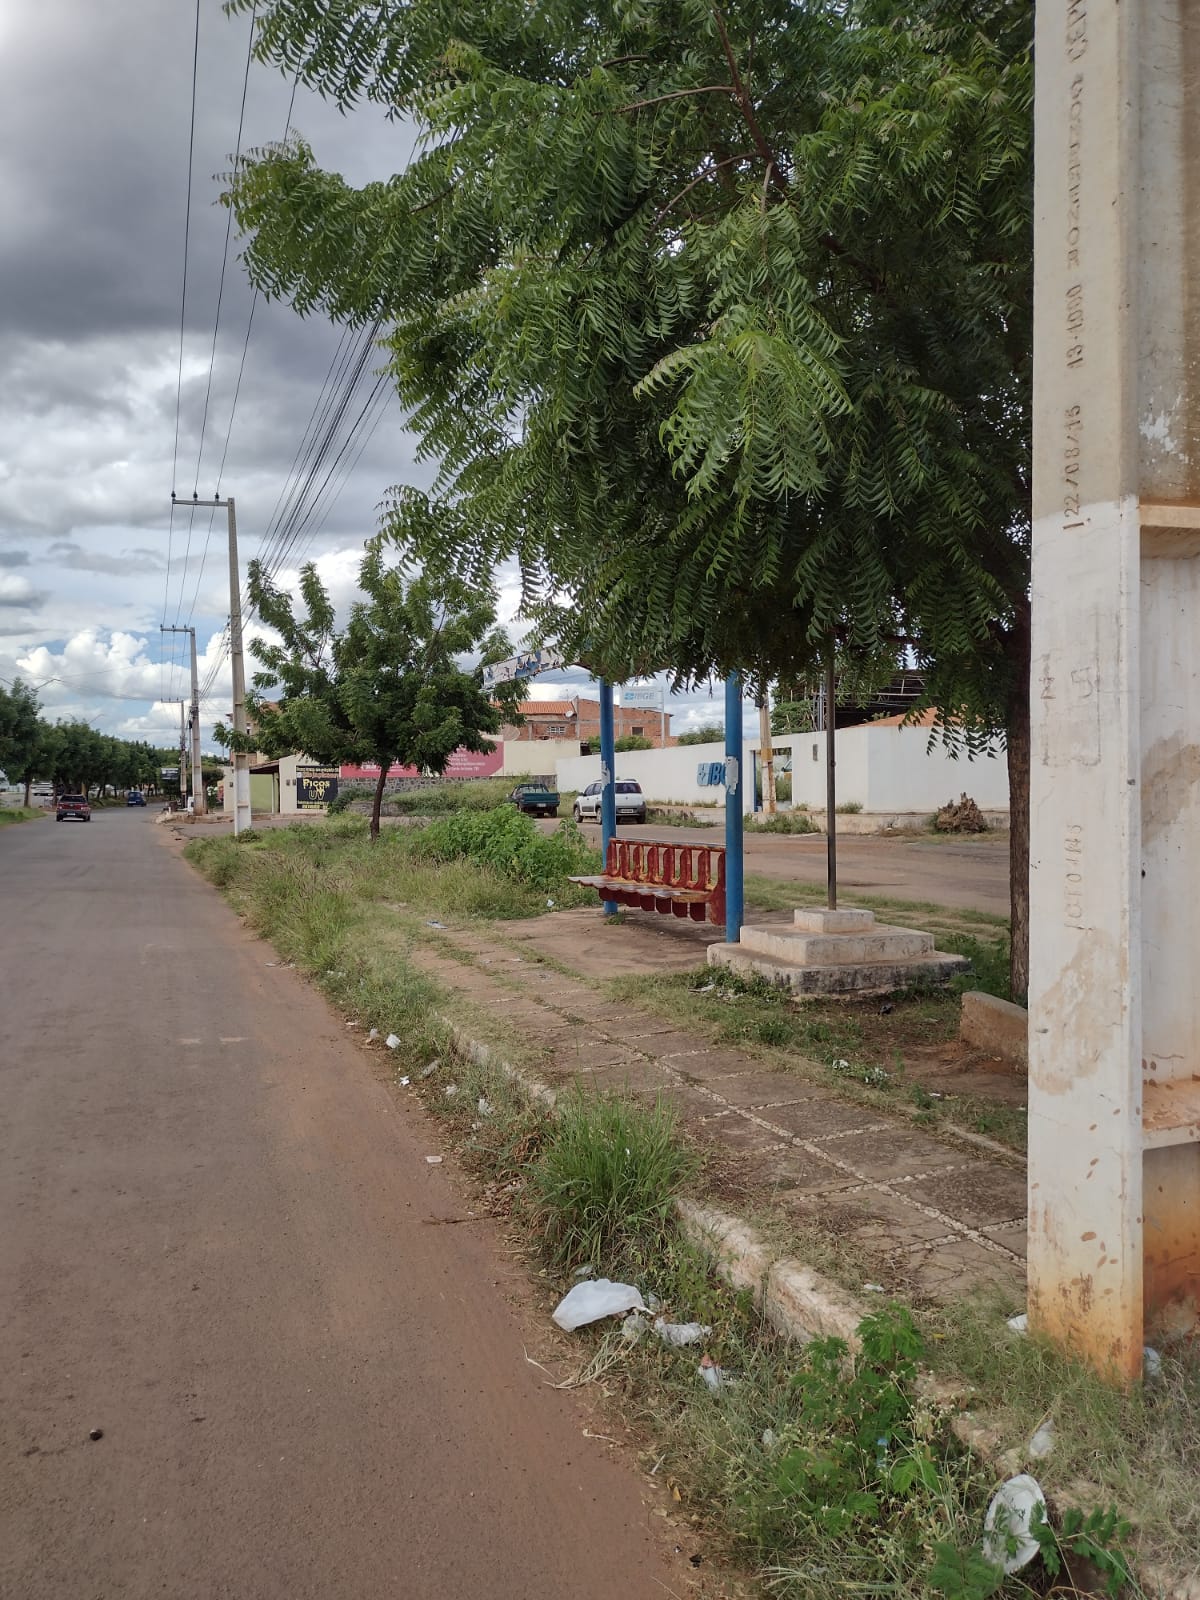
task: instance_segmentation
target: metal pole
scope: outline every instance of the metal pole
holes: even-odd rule
[[[616,836],[615,769],[613,689],[610,682],[602,677],[599,681],[601,767],[602,794],[601,805],[602,855],[607,869],[609,843]],[[605,901],[604,915],[616,915],[616,903]]]
[[[777,805],[774,766],[774,754],[771,744],[770,712],[768,695],[764,690],[764,697],[760,705],[760,759],[762,771],[762,792],[763,810],[768,814],[775,814]]]
[[[741,770],[743,751],[743,719],[741,678],[739,673],[731,672],[725,682],[725,791],[726,907],[726,943],[739,943],[744,911],[743,830],[743,780]]]
[[[824,697],[826,745],[827,879],[827,908],[833,910],[837,909],[836,794],[835,766],[836,762],[835,656],[832,642],[826,666]]]
[[[186,750],[187,746],[185,721],[186,707],[185,701],[180,699],[180,758],[179,769],[180,801],[182,809],[186,809],[187,780],[186,775]]]
[[[661,693],[661,748],[667,749],[667,712],[666,707],[667,689],[664,683]]]

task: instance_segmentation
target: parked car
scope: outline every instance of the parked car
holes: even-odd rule
[[[631,780],[617,780],[615,785],[616,819],[618,824],[624,822],[645,823],[647,818],[646,801],[639,783]],[[601,807],[603,784],[598,781],[586,787],[578,796],[573,806],[573,814],[576,821],[599,820]]]
[[[146,799],[144,793],[139,790],[129,790],[126,796],[126,806],[146,806]]]
[[[56,805],[56,820],[60,822],[64,820],[78,820],[91,822],[91,808],[86,796],[75,794],[64,794],[59,796]]]
[[[511,803],[515,804],[518,810],[526,814],[557,817],[560,798],[558,792],[538,783],[529,783],[516,786],[508,797]]]

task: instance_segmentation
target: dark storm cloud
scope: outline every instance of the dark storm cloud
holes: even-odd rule
[[[0,569],[14,569],[18,567],[28,565],[29,561],[28,552],[23,550],[0,550]]]
[[[165,571],[166,561],[164,552],[142,547],[126,550],[117,556],[100,551],[90,551],[78,544],[67,541],[57,541],[49,547],[48,555],[57,565],[71,570],[118,576],[134,573],[151,573]]]

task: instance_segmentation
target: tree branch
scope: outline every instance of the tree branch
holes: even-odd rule
[[[742,78],[734,56],[723,16],[719,8],[714,5],[712,12],[719,33],[724,54],[729,67],[734,87],[733,91],[741,107],[757,151],[771,173],[778,172],[775,155],[760,126],[753,105]]]
[[[653,225],[657,226],[666,214],[671,209],[693,189],[707,178],[714,176],[722,169],[750,158],[746,153],[739,153],[706,167],[690,182],[659,209],[654,216]]]
[[[680,98],[711,93],[722,93],[737,96],[736,86],[731,85],[712,85],[676,91],[616,108],[618,114],[645,108]]]

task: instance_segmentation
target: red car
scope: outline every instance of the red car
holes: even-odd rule
[[[64,820],[78,820],[91,822],[91,810],[90,805],[86,797],[82,795],[59,795],[56,806],[56,820],[60,822]]]

